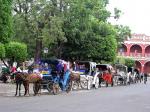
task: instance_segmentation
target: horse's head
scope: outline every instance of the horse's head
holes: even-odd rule
[[[80,79],[80,73],[76,72],[72,72],[71,70],[70,75],[70,79],[73,80]]]
[[[103,74],[103,72],[99,72],[98,77],[101,78]]]

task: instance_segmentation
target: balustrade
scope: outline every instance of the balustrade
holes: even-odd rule
[[[150,59],[150,53],[145,53],[145,57],[148,58],[149,57]]]

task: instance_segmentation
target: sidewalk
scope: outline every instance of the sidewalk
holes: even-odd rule
[[[14,96],[16,91],[16,87],[15,83],[11,84],[13,83],[4,83],[0,82],[0,96]],[[33,89],[33,84],[30,84],[30,93],[33,94],[33,90],[32,87]],[[23,96],[24,92],[24,87],[25,86],[21,85],[21,93]]]

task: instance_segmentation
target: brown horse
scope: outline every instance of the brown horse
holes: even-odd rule
[[[78,89],[80,85],[81,86],[80,80],[81,78],[79,73],[71,72],[70,76],[71,86],[73,90],[75,85],[76,86],[77,86]]]
[[[30,74],[21,72],[17,72],[16,74],[15,72],[15,76],[16,88],[16,92],[15,96],[17,96],[18,90],[18,85],[19,87],[19,96],[21,96],[21,92],[20,94],[21,88],[21,86],[23,83],[25,90],[24,96],[28,94],[29,96],[29,84],[32,83],[34,84],[34,90],[33,88],[34,92],[34,95],[38,94],[39,89],[40,91],[40,86],[42,85],[40,85],[42,80],[40,76],[36,74]]]

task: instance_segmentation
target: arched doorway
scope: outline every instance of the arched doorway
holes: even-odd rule
[[[130,49],[130,56],[137,57],[141,57],[142,55],[142,47],[139,45],[132,45]]]
[[[126,56],[127,50],[127,46],[123,44],[122,43],[121,47],[119,47],[118,51],[119,55],[124,56]]]
[[[150,73],[150,61],[149,61],[145,63],[144,68],[144,72],[146,73]]]
[[[150,57],[150,45],[146,47],[145,50],[145,57]]]
[[[135,68],[139,70],[141,73],[142,69],[142,65],[140,61],[135,61]]]

